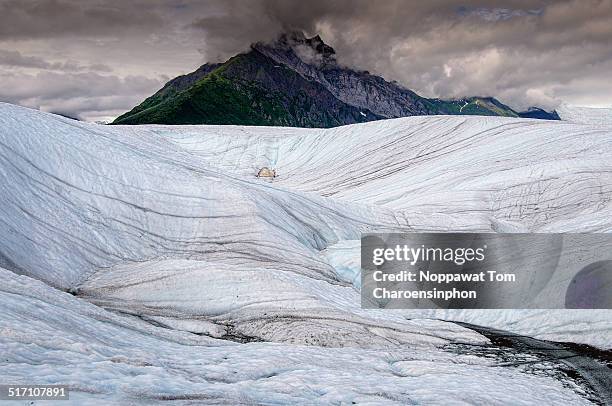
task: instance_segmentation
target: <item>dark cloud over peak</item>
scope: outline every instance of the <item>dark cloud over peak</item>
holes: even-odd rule
[[[314,1],[302,2],[275,0],[252,1],[247,12],[239,12],[241,1],[229,1],[225,7],[220,6],[215,16],[200,19],[192,25],[203,31],[207,40],[206,57],[222,59],[247,48],[254,40],[269,40],[285,30],[302,30],[309,34],[320,33],[338,52],[338,58],[343,64],[375,72],[430,96],[443,97],[457,97],[478,94],[498,97],[520,109],[536,102],[546,107],[553,107],[560,102],[558,89],[571,84],[573,79],[586,75],[602,82],[607,79],[612,59],[612,0],[562,1],[446,1],[414,2],[395,0],[376,2],[361,0]],[[612,103],[603,91],[593,97],[592,104]]]

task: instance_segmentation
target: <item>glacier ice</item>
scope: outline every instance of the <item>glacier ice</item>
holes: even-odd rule
[[[561,119],[570,122],[603,126],[612,126],[612,108],[605,108],[601,107],[597,108],[591,107],[582,107],[565,104],[563,104],[556,109]]]
[[[489,342],[484,336],[446,320],[459,320],[502,328],[547,339],[581,342],[611,349],[612,320],[610,311],[373,311],[359,308],[359,239],[362,232],[411,231],[564,232],[611,232],[612,222],[612,130],[606,126],[495,117],[413,117],[326,129],[220,126],[99,126],[0,103],[0,264],[1,344],[4,356],[0,376],[3,381],[22,382],[35,378],[42,383],[68,383],[76,389],[74,403],[96,403],[97,399],[167,400],[249,403],[411,402],[500,401],[579,404],[588,402],[551,377],[526,375],[517,369],[496,367],[491,360],[443,351],[444,346],[460,343],[477,346]],[[277,177],[271,181],[255,177],[262,166],[276,169]]]

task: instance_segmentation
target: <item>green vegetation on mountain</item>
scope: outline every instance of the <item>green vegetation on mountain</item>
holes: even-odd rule
[[[290,121],[285,110],[279,100],[279,95],[272,94],[259,87],[254,83],[227,79],[223,73],[228,67],[224,66],[213,71],[198,81],[192,86],[184,90],[173,89],[161,95],[157,94],[149,98],[130,112],[118,118],[114,123],[121,124],[142,124],[146,123],[163,124],[221,124],[254,125],[285,125]],[[240,63],[240,56],[228,63]]]

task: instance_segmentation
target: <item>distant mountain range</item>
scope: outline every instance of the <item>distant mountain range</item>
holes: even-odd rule
[[[350,69],[337,64],[335,51],[318,36],[307,38],[301,33],[283,34],[277,41],[271,44],[257,43],[252,45],[250,51],[233,57],[224,63],[205,64],[192,73],[174,78],[156,93],[128,112],[118,117],[112,124],[221,124],[308,127],[329,127],[383,119],[419,115],[480,115],[559,119],[555,112],[549,113],[536,107],[520,114],[492,97],[473,97],[449,100],[425,98],[406,88],[365,71]]]

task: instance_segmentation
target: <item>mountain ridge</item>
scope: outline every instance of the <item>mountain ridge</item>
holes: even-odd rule
[[[259,42],[251,45],[250,51],[235,56],[222,63],[204,64],[194,72],[176,77],[165,84],[161,89],[128,112],[118,117],[112,124],[219,124],[318,127],[328,128],[347,124],[418,115],[487,115],[517,117],[523,116],[493,97],[470,97],[450,100],[425,98],[411,90],[365,71],[360,71],[341,66],[337,63],[335,50],[318,36],[308,38],[301,33],[282,34],[276,42],[269,44]]]

